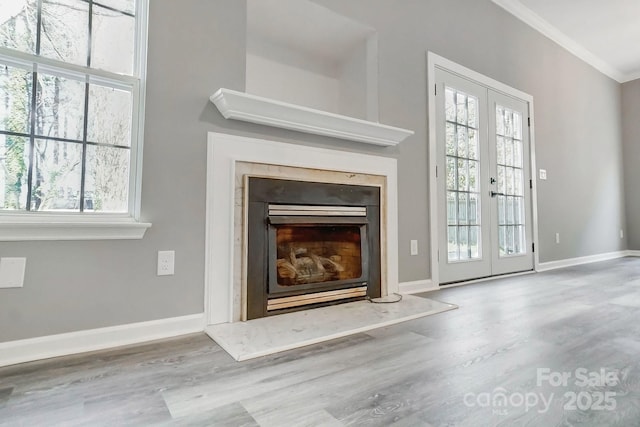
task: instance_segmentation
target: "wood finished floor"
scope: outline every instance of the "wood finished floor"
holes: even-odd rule
[[[618,260],[441,290],[424,296],[460,305],[460,309],[312,346],[241,363],[235,362],[203,333],[149,344],[0,368],[0,426],[82,425],[99,426],[135,425],[226,426],[332,426],[355,425],[393,426],[640,426],[640,258],[626,258]],[[592,372],[601,368],[617,371],[621,382],[614,386],[577,387],[572,378],[567,387],[536,386],[536,368],[573,372],[582,367]],[[508,396],[533,392],[553,398],[546,412],[541,404],[529,410],[515,404],[504,406],[478,406],[473,398],[485,393],[493,396],[502,389]],[[564,410],[568,392],[597,393],[615,391],[616,410]]]

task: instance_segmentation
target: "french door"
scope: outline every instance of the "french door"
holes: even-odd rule
[[[533,269],[533,260],[528,109],[527,103],[443,70],[436,68],[436,115],[439,252],[438,256],[440,283],[448,283]]]

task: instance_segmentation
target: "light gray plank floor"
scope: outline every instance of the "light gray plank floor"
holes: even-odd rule
[[[460,309],[246,362],[236,362],[203,333],[159,342],[0,368],[0,426],[80,425],[101,426],[133,425],[194,426],[342,426],[346,425],[405,426],[640,426],[640,258],[624,259],[446,289],[423,296],[459,305]],[[574,374],[565,385],[537,384],[537,368],[574,373],[580,367],[591,373],[604,369],[614,372],[621,381],[617,384],[578,385]],[[615,410],[587,409],[605,392],[614,393]],[[549,401],[526,409],[517,398],[534,394]],[[478,403],[480,396],[494,398],[501,393],[511,399],[506,405]],[[581,409],[569,409],[571,392],[582,396]]]

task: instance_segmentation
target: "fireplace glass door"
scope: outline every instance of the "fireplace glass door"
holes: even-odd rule
[[[270,245],[269,294],[303,290],[322,290],[328,286],[332,288],[363,281],[368,262],[366,246],[366,226],[362,224],[347,224],[324,223],[330,218],[294,218],[295,222],[290,223],[285,219],[271,221],[269,232]]]
[[[362,259],[360,226],[294,226],[288,225],[276,227],[277,263],[277,285],[282,286],[294,286],[340,280],[359,279],[362,275]]]

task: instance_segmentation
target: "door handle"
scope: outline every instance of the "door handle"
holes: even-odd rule
[[[490,194],[491,197],[495,197],[499,195],[502,196],[506,196],[506,194],[501,192],[497,192],[491,191]]]

